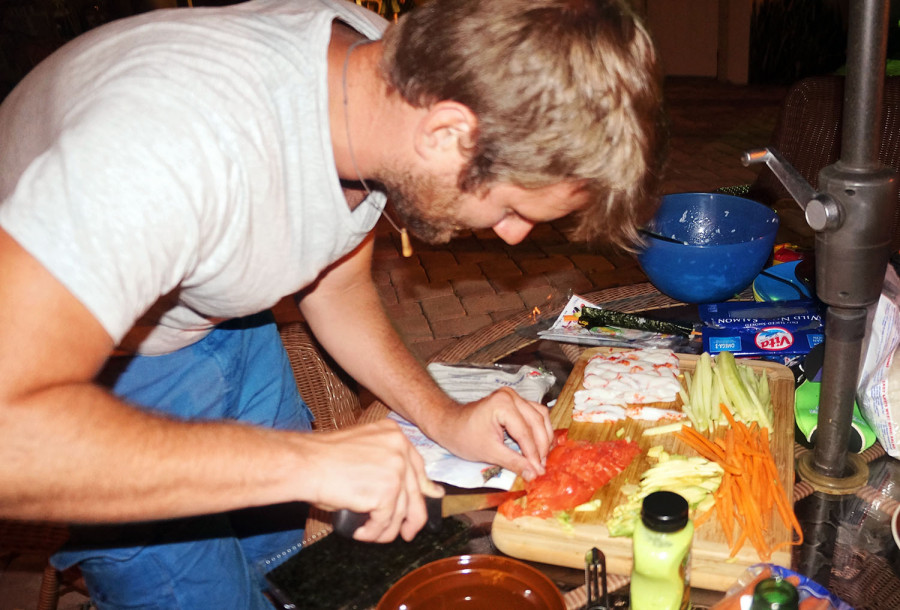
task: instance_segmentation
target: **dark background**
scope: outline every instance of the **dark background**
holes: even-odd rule
[[[749,79],[750,84],[788,84],[807,76],[824,74],[840,70],[844,64],[847,38],[847,9],[850,0],[756,0],[751,25]],[[175,6],[210,6],[232,4],[237,0],[0,0],[0,100],[4,97],[29,70],[60,46],[77,35],[108,21],[162,7]],[[900,59],[900,0],[892,0],[891,7],[889,46],[889,58]],[[388,19],[414,8],[416,0],[383,0],[380,12]],[[370,5],[377,7],[378,1],[371,1]]]

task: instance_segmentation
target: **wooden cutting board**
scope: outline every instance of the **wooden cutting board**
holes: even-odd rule
[[[656,462],[646,457],[646,449],[661,444],[670,453],[697,455],[694,451],[671,434],[644,437],[641,430],[661,424],[631,420],[600,424],[572,422],[573,393],[581,389],[585,365],[592,355],[608,351],[612,348],[593,348],[585,351],[576,363],[550,415],[555,429],[569,428],[569,438],[597,442],[627,437],[638,443],[643,451],[625,470],[594,496],[602,502],[599,510],[575,513],[571,527],[565,527],[555,520],[530,517],[509,520],[498,513],[493,523],[492,538],[498,549],[513,557],[579,569],[585,567],[585,553],[595,546],[604,553],[610,574],[630,574],[632,561],[631,537],[610,537],[605,524],[614,507],[627,499],[622,487],[629,484],[632,490],[639,482],[641,473]],[[761,561],[749,543],[730,561],[727,541],[716,519],[712,517],[696,529],[692,549],[691,583],[694,587],[723,591],[732,585],[745,568]],[[794,376],[787,366],[765,361],[740,360],[758,372],[764,369],[768,376],[775,415],[771,448],[788,498],[792,497],[794,478]],[[769,545],[791,540],[791,532],[775,517],[775,527],[768,534]],[[678,354],[681,372],[694,370],[699,356]],[[790,547],[786,546],[768,561],[786,567],[790,567]],[[519,478],[512,489],[523,487]]]

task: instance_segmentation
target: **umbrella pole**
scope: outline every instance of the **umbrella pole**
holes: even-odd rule
[[[864,464],[855,454],[849,460],[847,448],[866,323],[867,308],[878,302],[890,253],[892,215],[897,185],[893,169],[883,166],[878,160],[889,12],[887,0],[861,0],[850,3],[849,35],[844,100],[841,159],[820,171],[818,188],[834,200],[840,213],[832,228],[816,232],[817,295],[827,306],[825,351],[816,444],[807,460],[798,463],[798,472],[806,479],[824,491],[846,493],[865,481]]]

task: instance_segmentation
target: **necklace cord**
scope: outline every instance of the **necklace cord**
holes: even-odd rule
[[[370,40],[363,38],[352,43],[348,48],[345,57],[342,74],[342,86],[345,130],[350,160],[361,184],[366,192],[366,199],[370,196],[372,192],[362,175],[356,160],[352,143],[350,128],[347,78],[350,56],[356,47],[370,42]],[[413,252],[410,240],[406,228],[400,228],[388,213],[386,209],[382,209],[382,215],[386,218],[393,228],[400,233],[402,255],[406,258],[410,257]]]

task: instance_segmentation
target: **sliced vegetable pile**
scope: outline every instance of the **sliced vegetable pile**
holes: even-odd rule
[[[792,544],[802,544],[803,536],[799,523],[793,511],[792,504],[781,484],[775,461],[771,452],[768,429],[753,421],[748,425],[735,419],[725,404],[719,407],[730,427],[726,431],[724,439],[711,440],[686,425],[675,436],[697,451],[699,455],[722,466],[724,473],[721,483],[714,495],[715,513],[729,545],[730,557],[734,557],[749,540],[761,560],[768,561],[774,552]],[[771,530],[775,518],[780,519],[788,529],[797,534],[793,542],[786,541],[771,547],[765,535]],[[709,518],[713,511],[708,511],[694,519],[697,526]]]
[[[704,513],[713,507],[714,503],[711,495],[719,487],[723,474],[723,468],[718,464],[701,457],[679,455],[666,453],[660,445],[648,450],[648,457],[655,458],[658,462],[642,474],[639,489],[630,494],[626,502],[615,507],[611,517],[607,522],[607,527],[611,536],[631,536],[640,517],[641,507],[644,497],[655,491],[671,491],[679,494],[687,500],[692,513]]]
[[[661,445],[652,447],[646,452],[653,465],[641,474],[640,481],[620,488],[628,496],[624,503],[606,510],[609,536],[631,536],[638,521],[643,499],[652,492],[662,490],[678,493],[688,501],[696,527],[716,518],[733,559],[749,542],[761,561],[768,561],[785,546],[802,543],[802,531],[780,477],[770,444],[774,423],[774,411],[767,370],[737,361],[731,352],[721,352],[714,358],[705,352],[698,358],[694,372],[684,371],[684,386],[677,385],[686,421],[641,429],[643,437],[658,437],[671,434],[699,455],[672,454]],[[596,491],[625,469],[641,451],[638,444],[627,440],[592,442],[568,440],[567,430],[557,430],[556,443],[548,456],[545,475],[525,484],[526,496],[502,505],[498,511],[509,519],[527,516],[558,519],[563,526],[574,527],[572,516],[579,511],[597,511],[599,500],[592,500]],[[588,364],[610,356],[597,354],[585,365],[581,390],[574,392],[572,421],[597,421],[578,418],[578,392],[597,392],[616,380],[648,385],[641,367],[628,367],[623,371],[588,371]],[[779,520],[790,534],[789,539],[770,542],[774,528],[782,531]],[[616,358],[639,358],[624,350],[616,353]],[[626,406],[641,402],[629,399]]]
[[[731,352],[722,351],[714,359],[705,351],[699,358],[692,376],[689,372],[684,372],[686,389],[682,393],[683,409],[697,430],[706,431],[728,422],[720,406],[725,405],[735,419],[747,423],[756,422],[771,432],[773,428],[774,414],[767,375],[763,369],[758,376],[749,365],[738,363]]]
[[[544,474],[525,484],[526,496],[505,503],[498,508],[499,512],[510,519],[526,516],[545,518],[556,517],[590,501],[596,491],[625,469],[641,451],[637,443],[623,440],[592,442],[568,439],[568,429],[556,430],[553,447],[547,457]]]

